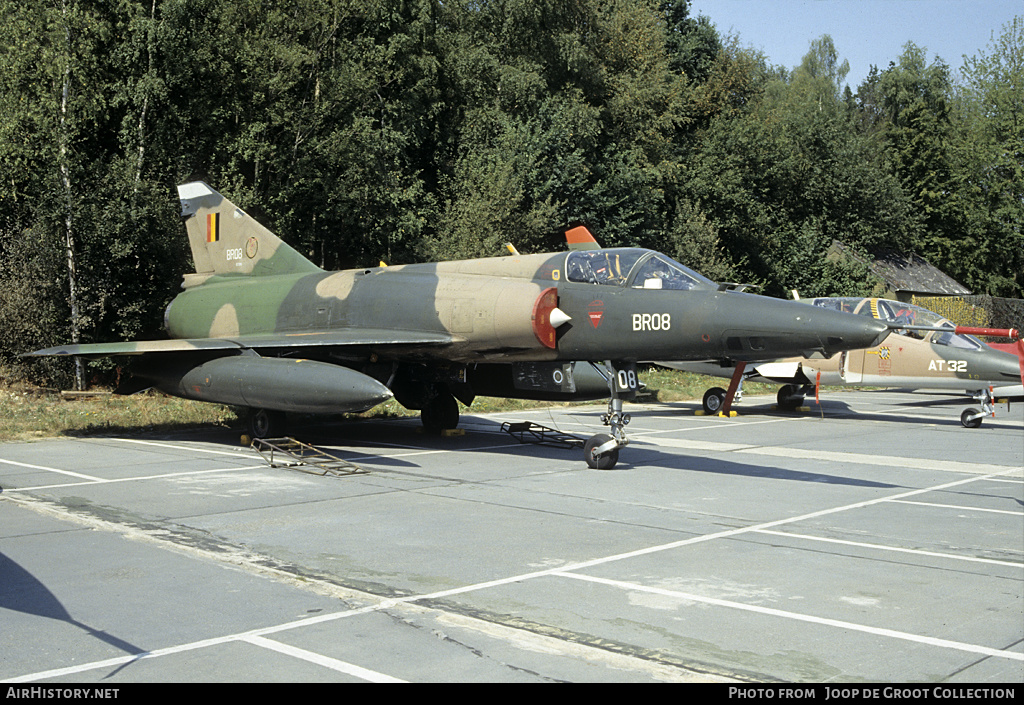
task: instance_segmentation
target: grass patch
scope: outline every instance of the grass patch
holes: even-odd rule
[[[705,392],[712,387],[728,388],[730,379],[712,377],[652,366],[640,369],[640,379],[646,386],[639,396],[638,402],[669,402],[702,400]],[[778,389],[778,385],[749,382],[744,382],[742,387],[744,395],[770,394],[775,395]]]
[[[130,396],[104,395],[72,400],[65,399],[55,391],[30,387],[26,385],[0,385],[0,441],[21,440],[66,435],[85,435],[115,433],[139,433],[204,426],[232,426],[240,424],[237,412],[228,406],[197,402],[170,397],[156,392],[148,392]]]

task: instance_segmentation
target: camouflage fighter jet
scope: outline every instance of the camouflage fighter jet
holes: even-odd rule
[[[823,297],[806,300],[811,306],[848,312],[885,322],[899,334],[886,339],[882,344],[840,353],[827,359],[811,360],[801,358],[769,359],[747,365],[741,379],[782,384],[776,399],[780,408],[792,409],[802,405],[805,395],[815,393],[818,385],[849,386],[872,386],[967,391],[981,406],[981,410],[970,408],[963,411],[960,421],[964,427],[977,428],[985,416],[994,416],[994,399],[1001,397],[1018,397],[1024,394],[1024,346],[1016,330],[957,327],[936,313],[916,305],[886,299],[853,297]],[[714,363],[664,362],[664,366],[720,377],[733,377],[736,367]],[[703,404],[706,413],[718,413],[726,401],[727,390],[715,386],[705,393]],[[1005,345],[998,349],[981,342],[975,335],[1018,338],[1014,346]]]
[[[890,330],[881,321],[787,301],[722,290],[711,281],[660,253],[640,248],[615,248],[357,269],[329,272],[316,266],[206,184],[194,181],[178,188],[196,272],[185,276],[183,289],[164,313],[168,340],[67,345],[33,352],[28,355],[134,356],[135,391],[152,385],[171,395],[252,408],[251,431],[257,438],[282,434],[283,412],[326,413],[362,411],[393,397],[403,406],[421,411],[424,424],[431,429],[455,428],[460,413],[456,399],[468,405],[476,395],[552,399],[611,398],[603,422],[611,432],[589,438],[583,452],[590,467],[612,467],[627,440],[622,402],[637,391],[637,359],[705,360],[726,357],[739,360],[814,354],[826,356],[879,344]]]

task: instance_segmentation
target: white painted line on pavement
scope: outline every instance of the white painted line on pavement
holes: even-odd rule
[[[913,634],[890,629],[858,624],[841,620],[819,617],[765,607],[648,586],[568,572],[557,572],[556,576],[612,586],[617,588],[644,592],[732,609],[740,610],[859,632],[973,653],[1019,661],[1024,661],[1024,653],[998,649],[944,639]]]
[[[288,645],[259,636],[244,636],[240,640],[262,648],[269,649],[285,655],[304,660],[317,665],[367,681],[375,683],[405,683],[406,681],[313,652]]]

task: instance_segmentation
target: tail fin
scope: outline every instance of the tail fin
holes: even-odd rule
[[[600,245],[585,226],[578,226],[565,232],[567,243],[570,250],[579,250],[600,249]]]
[[[224,274],[266,275],[323,271],[286,244],[271,232],[202,181],[178,185],[178,193],[199,281],[211,275]],[[196,280],[186,275],[186,286]]]

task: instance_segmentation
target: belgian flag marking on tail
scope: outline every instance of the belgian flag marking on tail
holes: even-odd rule
[[[209,213],[207,216],[207,242],[211,243],[219,241],[219,213]]]

